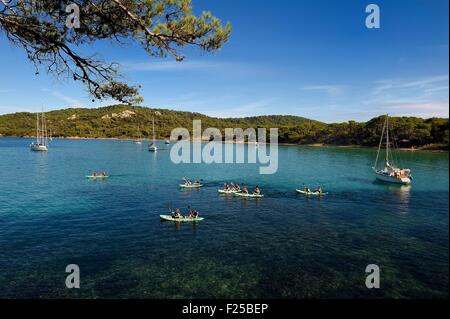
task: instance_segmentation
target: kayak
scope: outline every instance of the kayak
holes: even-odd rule
[[[169,221],[182,222],[194,222],[204,220],[204,218],[203,217],[191,218],[182,217],[180,218],[175,218],[170,215],[160,215],[160,218],[163,220]]]
[[[86,178],[91,179],[104,179],[109,177],[108,175],[104,176],[97,176],[89,175],[87,176],[86,177]]]
[[[260,198],[265,196],[261,194],[255,194],[247,193],[249,194],[243,193],[234,193],[234,195],[242,197],[255,198]]]
[[[240,190],[229,190],[219,189],[218,192],[224,194],[235,194],[241,192]]]
[[[322,193],[316,192],[309,192],[302,190],[296,189],[297,192],[305,195],[320,196],[328,194],[329,193],[323,192]]]
[[[193,183],[195,184],[180,184],[179,186],[183,188],[199,188],[203,186],[203,184]]]

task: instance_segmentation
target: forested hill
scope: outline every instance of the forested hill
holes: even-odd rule
[[[142,107],[133,107],[122,105],[112,106],[94,109],[81,108],[52,111],[46,113],[47,125],[53,137],[124,138],[135,138],[140,134],[145,138],[151,136],[152,118],[156,110],[155,121],[155,129],[158,138],[167,138],[173,128],[182,127],[192,130],[192,120],[202,120],[202,128],[215,127],[222,130],[228,127],[252,128],[263,127],[267,128],[274,127],[279,128],[279,143],[309,144],[318,143],[337,145],[352,145],[373,146],[378,144],[384,120],[384,116],[377,117],[367,122],[357,122],[351,121],[343,123],[328,124],[296,116],[283,116],[279,115],[224,119],[211,117],[202,114],[161,109],[153,109]],[[436,118],[424,119],[412,117],[395,117],[390,120],[399,147],[424,147],[434,149],[448,149],[449,141],[449,119]],[[35,135],[35,127],[36,115],[32,113],[17,113],[0,116],[0,136],[10,136],[23,137]]]

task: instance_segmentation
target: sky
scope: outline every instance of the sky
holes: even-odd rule
[[[106,60],[120,63],[124,78],[130,84],[142,86],[141,93],[145,100],[144,106],[196,112],[218,117],[235,117],[278,114],[297,115],[326,122],[341,122],[350,120],[365,121],[382,114],[388,113],[394,116],[449,117],[449,35],[448,0],[341,0],[192,0],[196,14],[208,9],[223,21],[230,21],[233,29],[230,41],[220,50],[212,54],[190,48],[185,51],[186,61],[177,64],[172,58],[160,59],[150,57],[138,46],[124,46],[103,42],[79,50],[86,53],[96,53]],[[28,111],[51,110],[72,107],[97,107],[114,104],[114,101],[93,102],[81,85],[68,80],[58,80],[43,71],[36,77],[34,67],[27,59],[22,49],[10,45],[0,31],[0,114]],[[380,7],[380,29],[368,29],[365,24],[367,14],[364,9],[372,2]]]

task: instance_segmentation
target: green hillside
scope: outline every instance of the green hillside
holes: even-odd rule
[[[125,138],[134,138],[139,136],[138,127],[141,135],[145,138],[151,136],[152,117],[156,110],[161,114],[155,117],[155,129],[158,138],[167,138],[173,128],[182,127],[192,130],[192,120],[202,120],[202,128],[215,127],[222,130],[227,127],[254,128],[263,127],[267,128],[274,127],[279,128],[279,143],[307,144],[318,143],[337,145],[352,145],[373,146],[378,144],[384,120],[383,116],[377,117],[367,122],[351,122],[328,124],[296,116],[271,115],[240,118],[216,118],[197,113],[121,105],[115,105],[101,108],[93,109],[80,108],[51,111],[46,113],[47,125],[53,137]],[[448,149],[449,139],[449,119],[436,118],[424,119],[412,117],[393,117],[391,121],[399,147],[426,147],[432,149]],[[34,136],[36,115],[31,113],[17,113],[0,116],[0,134],[4,136],[14,136],[19,137]]]

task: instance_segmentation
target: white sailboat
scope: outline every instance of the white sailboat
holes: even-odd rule
[[[154,152],[156,152],[158,149],[156,143],[155,132],[154,117],[152,118],[153,134],[153,141],[149,146],[149,151]]]
[[[390,183],[401,184],[406,185],[412,182],[411,169],[400,168],[396,166],[391,155],[390,142],[390,135],[389,118],[386,114],[386,119],[383,128],[381,136],[377,155],[373,169],[377,180]],[[386,136],[386,148],[385,159],[383,168],[377,168],[378,161],[382,146],[383,140]]]
[[[138,127],[139,137],[133,141],[133,144],[140,145],[142,144],[142,138],[141,133],[139,127],[138,125]]]
[[[50,141],[51,143],[53,140],[53,138],[51,128],[49,128],[49,131],[48,138]]]
[[[40,119],[39,117],[39,113],[36,113],[36,141],[30,144],[30,147],[32,151],[48,151],[48,137],[47,139],[45,120],[44,114],[43,111]]]

